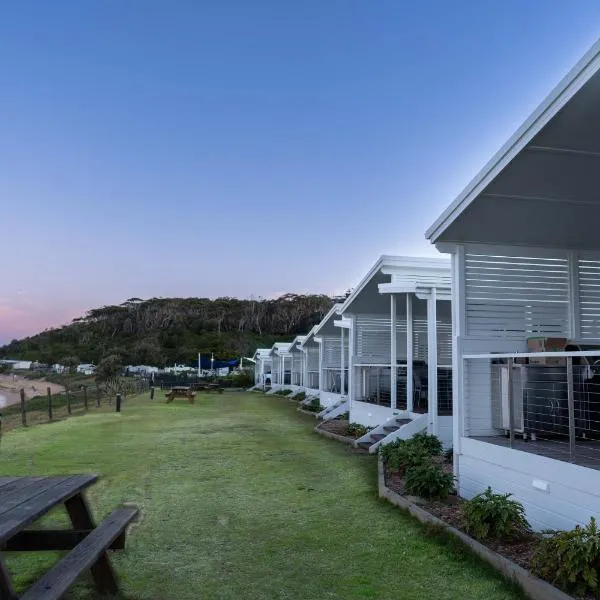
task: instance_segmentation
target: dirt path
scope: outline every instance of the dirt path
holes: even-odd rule
[[[57,394],[64,391],[64,387],[57,384],[48,382],[43,379],[27,379],[21,376],[10,374],[2,374],[0,377],[0,408],[20,402],[20,389],[24,389],[26,399],[45,394],[48,387],[50,387],[52,394]]]

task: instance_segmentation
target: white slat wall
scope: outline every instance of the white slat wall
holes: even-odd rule
[[[580,338],[584,341],[594,341],[596,342],[600,340],[600,258],[596,257],[582,255],[578,258],[577,265],[578,270],[579,292]]]
[[[307,361],[307,371],[311,372],[312,371],[318,371],[319,367],[319,347],[309,346],[307,349],[307,353],[306,357]]]
[[[323,336],[321,344],[323,352],[323,368],[340,368],[341,362],[341,335],[324,337]]]
[[[499,338],[520,340],[532,336],[569,337],[569,266],[567,256],[552,258],[489,255],[467,252],[465,258],[466,333],[470,337],[488,339]]]

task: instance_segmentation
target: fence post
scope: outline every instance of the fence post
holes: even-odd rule
[[[121,403],[122,397],[120,393],[119,392],[116,396],[116,412],[121,412]]]
[[[20,398],[21,416],[22,424],[23,426],[27,426],[26,412],[25,399],[25,392],[23,388],[21,388],[20,393]]]
[[[48,409],[48,415],[49,421],[53,421],[53,416],[52,397],[51,388],[47,386]]]
[[[507,384],[508,404],[509,432],[509,447],[513,449],[514,441],[514,410],[513,369],[514,359],[509,357],[508,362]]]
[[[153,400],[154,398],[155,392],[155,388],[152,386],[150,389],[150,400]]]
[[[101,405],[101,393],[100,388],[97,384],[96,386],[96,399],[97,407],[99,408]]]
[[[576,450],[575,443],[575,419],[574,400],[573,377],[573,371],[572,356],[567,356],[567,369],[568,403],[569,434],[569,461],[574,463]]]
[[[67,411],[70,416],[72,413],[71,404],[71,400],[70,393],[68,388],[66,388],[66,393],[67,407]]]
[[[84,407],[87,412],[88,408],[88,400],[87,385],[84,385],[83,388],[84,406]]]

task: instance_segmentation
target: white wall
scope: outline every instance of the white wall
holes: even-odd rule
[[[405,413],[405,411],[392,409],[388,407],[380,406],[374,404],[357,401],[351,401],[350,408],[350,422],[356,422],[368,427],[374,427]]]
[[[319,395],[320,402],[321,406],[326,407],[330,406],[343,399],[344,397],[340,394],[333,393],[329,392],[321,391]]]
[[[446,449],[452,447],[453,443],[453,416],[438,416],[438,430],[437,435],[440,440]],[[430,434],[435,432],[429,431]]]
[[[600,471],[588,468],[463,437],[461,441],[461,453],[458,457],[459,489],[461,496],[469,499],[491,486],[494,491],[501,493],[511,492],[515,499],[523,503],[529,522],[535,530],[552,529],[571,529],[578,524],[582,525],[588,522],[591,516],[597,516],[600,505]],[[547,486],[547,491],[542,491],[533,487],[534,481]]]

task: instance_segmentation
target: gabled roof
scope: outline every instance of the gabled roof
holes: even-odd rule
[[[288,354],[291,344],[289,343],[284,343],[278,342],[280,343],[274,343],[269,353],[270,356]]]
[[[271,350],[270,348],[259,348],[261,349],[256,349],[255,353],[254,353],[252,358],[255,360],[263,359],[268,358]]]
[[[377,292],[396,293],[418,293],[420,288],[427,287],[435,287],[449,291],[451,279],[450,261],[442,258],[410,257],[383,255],[376,262],[340,307],[339,313],[352,312],[350,309],[352,305],[370,283],[377,279]]]
[[[458,243],[463,242],[522,245],[541,245],[563,247],[597,247],[597,218],[600,214],[600,198],[597,193],[600,182],[600,40],[583,57],[457,197],[426,232],[426,237],[434,243]]]
[[[289,352],[297,351],[301,351],[299,347],[306,338],[308,336],[296,336],[290,345]]]
[[[317,337],[324,332],[325,328],[334,327],[333,323],[337,316],[339,316],[342,303],[335,303],[331,308],[318,325],[315,327],[313,335]]]
[[[316,324],[308,333],[305,337],[304,335],[304,340],[300,343],[300,347],[303,348],[307,346],[310,342],[314,342],[314,338],[315,332],[318,326]]]

